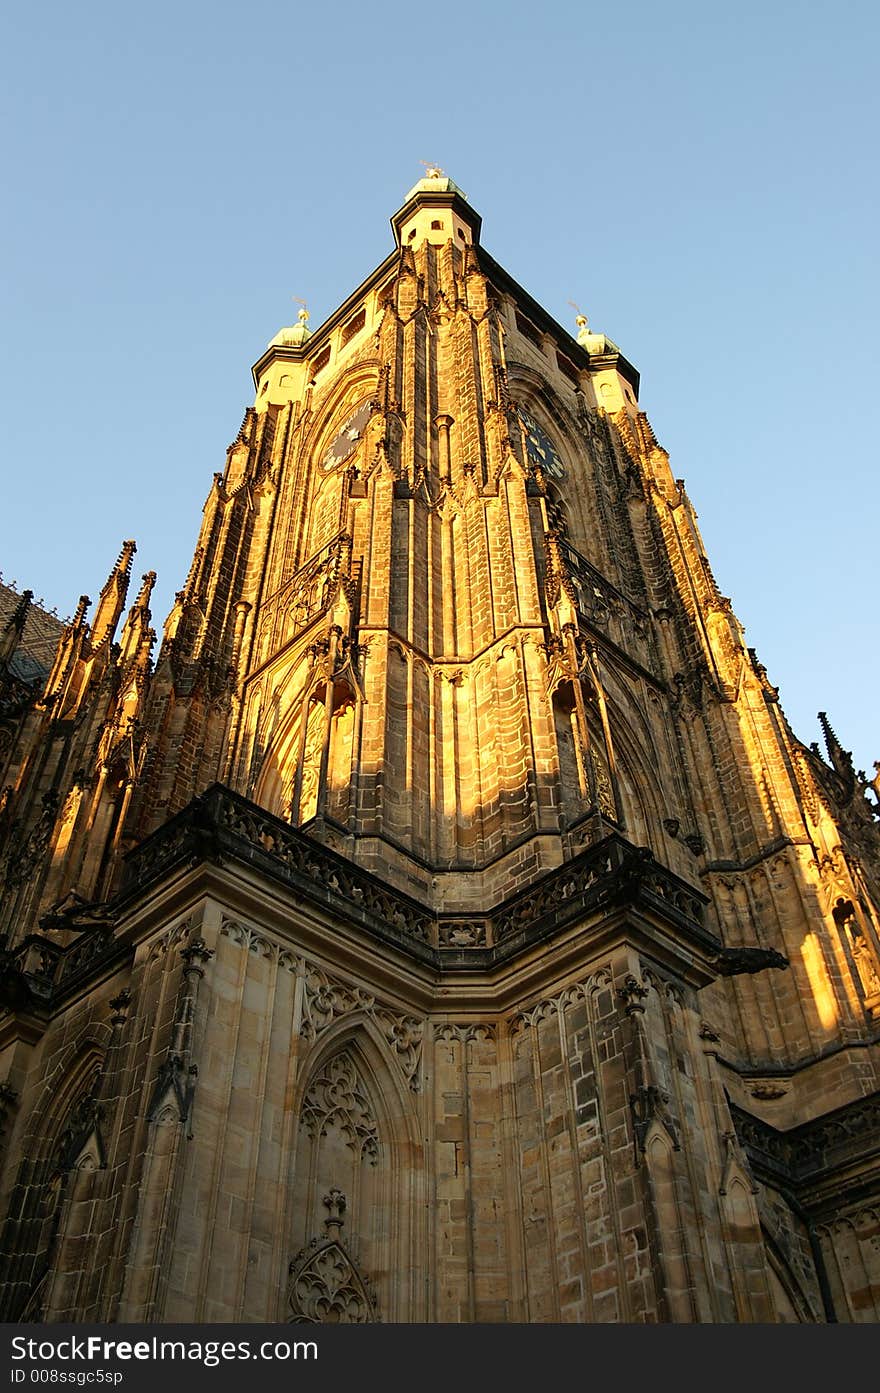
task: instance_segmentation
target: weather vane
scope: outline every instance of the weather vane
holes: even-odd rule
[[[443,176],[444,172],[438,165],[421,160],[420,162],[424,167],[426,171],[426,177],[430,179],[439,178]]]
[[[307,324],[310,317],[306,301],[294,295],[290,298],[301,307],[298,312],[298,318],[302,323]]]

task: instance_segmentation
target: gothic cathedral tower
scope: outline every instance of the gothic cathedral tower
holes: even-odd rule
[[[441,170],[429,170],[393,218],[394,252],[315,333],[306,316],[276,336],[254,368],[255,398],[209,492],[194,560],[153,664],[149,572],[117,638],[135,547],[126,541],[89,624],[84,596],[41,686],[25,678],[27,596],[0,634],[1,1079],[2,1319],[58,1321],[867,1321],[879,1316],[880,838],[876,795],[824,720],[828,760],[793,736],[768,678],[709,569],[692,506],[638,404],[639,376],[614,343],[580,319],[573,339],[480,246],[480,217]]]

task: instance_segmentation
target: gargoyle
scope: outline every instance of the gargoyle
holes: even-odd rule
[[[768,968],[788,969],[790,960],[772,948],[744,947],[723,947],[712,963],[721,976],[731,976],[745,974],[753,974]]]

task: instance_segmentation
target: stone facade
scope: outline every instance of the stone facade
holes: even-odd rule
[[[27,600],[10,609],[0,641],[0,908],[1,1318],[55,1321],[872,1321],[880,1310],[878,1071],[880,1067],[880,801],[823,716],[828,758],[797,740],[706,559],[693,508],[638,404],[638,375],[612,342],[580,319],[573,339],[480,247],[480,218],[450,180],[431,170],[394,217],[395,251],[315,334],[301,322],[280,332],[254,368],[256,397],[209,493],[192,566],[153,661],[149,572],[121,627],[135,546],[126,541],[90,620],[86,596],[60,635],[44,688],[21,681]]]

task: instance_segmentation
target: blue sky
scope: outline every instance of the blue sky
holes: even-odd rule
[[[138,539],[137,571],[157,569],[156,627],[188,571],[203,500],[252,397],[250,366],[304,296],[317,325],[392,249],[389,219],[427,160],[442,164],[483,216],[483,245],[563,324],[574,299],[642,372],[641,402],[697,508],[709,558],[802,739],[819,738],[815,712],[824,708],[860,768],[880,757],[876,542],[880,509],[874,400],[878,358],[876,4],[575,4],[434,6],[157,3],[145,7],[46,4],[9,11],[3,25],[6,213],[2,225],[5,462],[0,520],[0,569],[67,615],[83,590],[95,598],[124,536]]]

